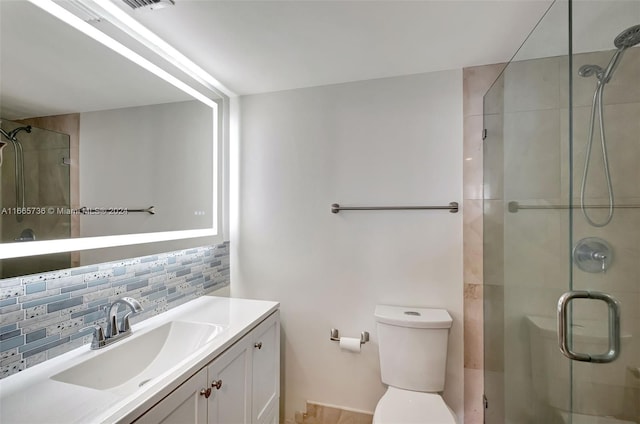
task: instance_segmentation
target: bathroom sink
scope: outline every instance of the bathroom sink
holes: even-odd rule
[[[223,331],[225,327],[218,325],[179,321],[172,321],[140,335],[134,333],[131,337],[118,342],[102,351],[98,351],[94,356],[51,377],[53,380],[100,390],[106,390],[117,394],[126,395],[134,392],[147,383],[172,368],[196,350],[210,341]]]

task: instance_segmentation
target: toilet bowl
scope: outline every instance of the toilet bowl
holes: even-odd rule
[[[456,424],[456,419],[454,414],[444,401],[440,395],[433,393],[418,392],[389,387],[378,403],[374,412],[373,424]]]
[[[378,305],[375,311],[382,382],[388,385],[388,389],[379,401],[375,409],[373,419],[373,424],[456,424],[456,416],[446,404],[440,394],[444,389],[448,338],[448,333],[453,320],[446,310],[395,306]]]

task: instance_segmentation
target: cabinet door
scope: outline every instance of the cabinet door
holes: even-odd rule
[[[280,345],[279,340],[280,333],[279,316],[277,312],[253,330],[252,361],[252,422],[258,424],[267,423],[272,411],[277,416],[278,412],[279,394]]]
[[[209,386],[212,390],[208,405],[208,424],[251,424],[250,403],[251,366],[250,355],[250,339],[246,336],[223,354],[207,367],[209,380]]]
[[[188,380],[134,422],[137,424],[189,424],[193,423],[202,424],[207,423],[207,402],[204,395],[200,392],[207,389],[208,385],[206,369],[203,369]]]

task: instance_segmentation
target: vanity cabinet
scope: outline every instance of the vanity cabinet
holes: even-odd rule
[[[206,387],[208,381],[206,369],[203,369],[193,376],[134,422],[137,424],[184,423],[207,423],[207,403],[200,393],[201,389]]]
[[[208,424],[217,424],[230,423],[247,424],[251,423],[251,356],[252,352],[251,347],[252,332],[250,333],[215,360],[207,368],[208,382],[211,392],[208,398]]]
[[[280,353],[279,320],[256,328],[252,343],[252,381],[251,385],[252,393],[252,409],[251,422],[258,424],[269,424],[269,412],[278,404],[279,394],[279,377]]]
[[[228,349],[136,420],[135,424],[187,424],[191,423],[208,424],[274,424],[278,422],[280,343],[279,313],[275,312]]]

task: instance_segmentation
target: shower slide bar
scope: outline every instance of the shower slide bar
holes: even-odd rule
[[[335,203],[331,205],[331,212],[335,214],[339,213],[340,211],[357,210],[363,210],[367,211],[374,210],[447,210],[451,213],[457,213],[459,210],[459,206],[458,202],[450,202],[448,206],[362,206],[364,207],[340,206],[339,204]]]
[[[579,209],[581,205],[522,205],[516,201],[512,201],[508,203],[508,211],[512,213],[516,213],[520,210],[527,209],[547,210],[552,209]],[[640,204],[622,204],[620,205],[614,205],[613,208],[615,209],[619,209],[640,208]],[[609,209],[609,205],[585,205],[584,208],[603,209]]]

